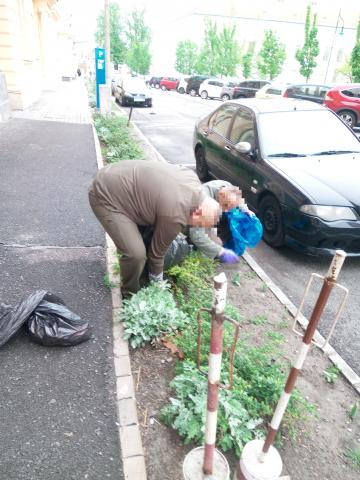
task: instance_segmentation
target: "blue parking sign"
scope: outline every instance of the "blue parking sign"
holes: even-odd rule
[[[95,50],[95,60],[96,82],[96,104],[97,108],[100,108],[100,103],[99,84],[106,84],[106,52],[104,48],[100,48],[96,47]]]

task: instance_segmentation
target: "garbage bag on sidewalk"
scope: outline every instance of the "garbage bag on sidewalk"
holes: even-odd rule
[[[53,345],[69,346],[74,345],[89,339],[91,334],[88,322],[83,320],[77,315],[69,310],[59,298],[44,290],[40,290],[33,293],[17,305],[13,306],[0,304],[0,347],[6,343],[23,325],[26,325],[30,335],[37,342],[48,346]]]
[[[47,293],[43,299],[33,312],[26,324],[27,329],[32,339],[38,343],[48,346],[70,346],[78,344],[89,339],[91,335],[90,327],[87,321],[81,319],[78,315],[74,313],[66,307],[61,299],[52,294]]]
[[[181,233],[179,233],[170,245],[165,255],[164,262],[164,270],[166,270],[173,266],[177,265],[183,260],[192,252],[193,246],[188,243],[186,239],[186,236]]]
[[[6,343],[21,327],[27,320],[34,310],[42,300],[46,294],[47,291],[41,290],[35,292],[22,301],[15,306],[7,305],[0,303],[0,347]]]
[[[230,248],[238,255],[242,255],[247,247],[255,247],[261,239],[263,234],[263,228],[259,219],[253,214],[239,210],[238,208],[234,208],[226,213],[232,238],[223,246],[226,248]]]

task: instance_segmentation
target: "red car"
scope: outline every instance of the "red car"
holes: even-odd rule
[[[327,91],[324,102],[324,105],[338,114],[341,119],[350,127],[352,128],[360,122],[360,83],[353,83],[340,86],[337,86]]]
[[[163,77],[161,81],[160,82],[160,87],[163,91],[168,90],[176,90],[178,86],[179,82],[179,79],[171,77]]]

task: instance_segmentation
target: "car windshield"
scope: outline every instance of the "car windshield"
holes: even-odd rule
[[[145,83],[142,79],[138,78],[133,78],[125,80],[123,85],[125,90],[132,93],[145,93],[146,89],[146,87]]]
[[[324,154],[336,154],[360,151],[360,143],[343,122],[330,112],[324,109],[317,111],[302,111],[296,110],[288,112],[273,112],[260,114],[258,122],[259,136],[262,152],[265,157],[293,157]]]

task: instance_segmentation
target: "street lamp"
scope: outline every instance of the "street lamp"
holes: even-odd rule
[[[337,31],[339,26],[339,21],[341,21],[342,25],[340,30],[339,35],[343,35],[344,33],[344,21],[341,15],[341,8],[340,8],[334,32],[328,60],[325,76],[324,80],[324,84],[326,81],[330,64],[334,45]]]

